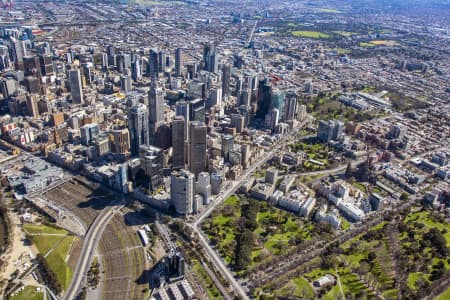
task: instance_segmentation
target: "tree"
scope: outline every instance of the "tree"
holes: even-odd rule
[[[409,196],[410,195],[406,192],[403,192],[400,197],[401,200],[408,200]]]

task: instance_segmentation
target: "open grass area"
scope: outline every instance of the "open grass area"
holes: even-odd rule
[[[23,225],[24,230],[29,234],[57,234],[66,235],[68,232],[66,230],[56,227],[44,225],[30,224],[28,223]]]
[[[359,45],[361,47],[366,47],[364,48],[370,47],[374,47],[377,45],[370,43],[364,42],[360,42]]]
[[[9,300],[44,300],[44,296],[43,292],[39,291],[38,293],[36,286],[25,286],[22,291],[17,292],[11,296],[10,295]]]
[[[358,33],[346,31],[333,31],[333,33],[335,33],[345,37],[349,37],[353,35],[355,35]]]
[[[69,253],[71,247],[76,238],[77,237],[71,236],[66,236],[62,242],[54,249],[47,258],[50,267],[56,275],[57,279],[61,284],[63,289],[66,290],[70,283],[72,276],[72,271],[66,263],[66,258]]]
[[[373,41],[365,42],[360,42],[359,45],[361,47],[368,47],[385,46],[392,47],[397,45],[399,44],[395,41],[391,40],[371,40]]]
[[[328,34],[316,31],[311,31],[302,30],[298,31],[292,31],[291,34],[296,37],[302,37],[320,39],[325,39],[330,38],[330,35]]]
[[[450,247],[450,226],[447,224],[442,223],[435,220],[431,217],[431,212],[427,211],[419,211],[421,212],[416,212],[412,214],[411,214],[405,218],[405,223],[407,223],[418,222],[423,224],[427,227],[423,229],[422,232],[424,232],[432,228],[436,228],[440,230],[444,230],[447,231],[443,234],[446,241],[447,247]]]
[[[446,300],[450,299],[450,287],[448,288],[447,289],[447,290],[442,293],[435,298],[435,300]]]
[[[278,297],[294,297],[302,299],[315,299],[315,294],[313,289],[311,285],[306,279],[302,277],[298,277],[290,281],[281,289],[277,291],[276,290],[275,296]]]
[[[51,226],[30,224],[24,224],[25,231],[28,233],[28,236],[41,254],[45,257],[51,269],[55,274],[63,289],[67,288],[72,277],[72,271],[66,263],[69,252],[72,245],[77,238],[69,234],[66,230]]]

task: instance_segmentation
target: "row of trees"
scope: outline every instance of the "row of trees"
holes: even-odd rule
[[[239,220],[237,225],[239,229],[236,238],[237,243],[235,250],[235,257],[234,266],[236,270],[243,270],[247,268],[251,263],[251,257],[252,251],[255,241],[255,239],[253,231],[257,229],[258,225],[256,218],[259,211],[260,203],[256,200],[250,199],[248,203],[243,205],[241,208],[241,217]]]
[[[56,275],[50,267],[48,263],[42,254],[37,254],[36,258],[39,266],[39,270],[42,277],[47,286],[51,289],[57,294],[59,294],[62,292],[62,288],[60,283],[57,279]]]

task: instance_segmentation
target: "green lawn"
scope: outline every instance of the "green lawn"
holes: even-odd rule
[[[364,42],[360,42],[359,45],[361,47],[374,47],[377,45],[370,43]]]
[[[51,270],[54,272],[63,289],[67,288],[72,277],[72,271],[66,263],[66,259],[72,245],[76,238],[75,236],[69,235],[67,231],[62,229],[43,225],[25,224],[24,227],[29,237],[40,253],[44,256],[48,253],[50,254],[46,258]],[[54,250],[49,253],[49,252],[52,248]]]
[[[41,225],[31,224],[28,223],[23,225],[23,227],[26,233],[33,234],[58,234],[65,235],[69,232],[63,229],[45,225]]]
[[[448,225],[437,222],[431,219],[429,211],[420,211],[422,212],[418,212],[411,214],[405,218],[405,223],[412,222],[417,222],[426,225],[427,229],[436,228],[442,231],[444,228],[447,232],[443,234],[446,240],[447,247],[450,247],[450,226]]]
[[[326,38],[324,39],[330,38],[330,35],[325,33],[323,33],[316,31],[292,31],[291,34],[296,37],[317,38],[315,39]]]
[[[293,296],[297,298],[306,299],[315,299],[315,294],[313,289],[311,285],[305,278],[301,277],[298,277],[294,279],[289,281],[283,288],[276,292],[277,297],[278,296],[288,296],[292,297]]]
[[[335,9],[327,8],[320,8],[316,10],[318,11],[316,12],[329,13],[333,13],[338,14],[343,12]]]
[[[15,294],[8,299],[13,300],[42,300],[44,299],[44,295],[43,292],[38,292],[34,286],[25,286],[23,290]]]
[[[48,251],[52,249],[59,242],[64,239],[64,236],[55,236],[39,235],[30,236],[30,237],[33,243],[37,248],[39,252],[43,255],[46,255]]]
[[[435,300],[446,300],[450,299],[450,287],[448,288],[447,289],[447,290],[442,293],[435,298]]]
[[[353,35],[355,35],[358,33],[346,31],[334,31],[332,32],[338,34],[342,36],[349,37]]]
[[[47,258],[50,267],[54,272],[58,280],[61,284],[64,290],[69,286],[72,276],[72,271],[66,263],[66,258],[69,252],[72,245],[76,238],[73,236],[67,236],[51,253]]]

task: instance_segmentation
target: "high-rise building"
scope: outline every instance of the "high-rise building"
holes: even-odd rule
[[[241,115],[237,114],[232,114],[231,117],[231,127],[235,128],[237,133],[241,133],[243,130],[245,126],[245,117]]]
[[[224,65],[222,69],[222,95],[223,99],[227,99],[231,94],[230,86],[231,74],[231,69],[230,65]]]
[[[285,100],[284,110],[283,117],[283,121],[288,121],[292,120],[296,117],[297,111],[297,106],[298,102],[297,95],[294,93],[288,93]]]
[[[83,104],[84,102],[82,87],[81,76],[79,68],[74,70],[70,70],[69,73],[69,77],[71,93],[72,103],[77,104]]]
[[[190,106],[189,110],[190,112],[190,117],[189,119],[193,121],[197,121],[204,122],[205,120],[206,113],[205,102],[203,99],[198,98],[189,102]]]
[[[279,111],[277,108],[273,108],[265,117],[265,127],[273,131],[276,127],[278,125],[279,115]]]
[[[144,145],[140,146],[139,150],[140,166],[142,170],[144,170],[145,175],[149,178],[149,187],[151,191],[154,191],[163,184],[163,150],[159,148],[152,146]]]
[[[36,56],[25,56],[23,57],[24,75],[27,76],[34,76],[38,78],[41,78],[42,74],[41,73],[41,68],[39,60],[40,59]]]
[[[305,120],[307,116],[307,112],[306,107],[305,105],[301,105],[298,107],[297,120],[301,122],[305,121]]]
[[[81,127],[80,126],[81,142],[84,145],[89,145],[90,142],[98,136],[100,132],[99,125],[95,123],[89,123],[91,124],[87,124]]]
[[[156,81],[158,77],[159,69],[159,53],[158,49],[152,48],[154,49],[150,49],[150,51],[148,63],[148,74],[152,81]]]
[[[181,116],[184,118],[185,124],[185,139],[187,140],[189,136],[189,125],[188,127],[190,120],[190,109],[189,102],[185,101],[178,101],[176,104],[176,116]]]
[[[130,147],[130,141],[129,132],[127,128],[123,129],[112,130],[110,133],[110,139],[111,147],[110,147],[112,152],[118,154],[124,154],[129,153]]]
[[[139,55],[136,55],[135,58],[134,62],[132,64],[132,76],[133,80],[138,81],[142,80],[142,72],[141,59]]]
[[[210,176],[208,172],[202,172],[198,175],[198,179],[195,186],[196,186],[196,194],[200,194],[203,198],[203,205],[207,205],[210,203],[211,197],[211,191]]]
[[[171,200],[176,212],[179,214],[184,215],[192,214],[193,210],[194,186],[195,176],[190,172],[186,170],[181,170],[179,171],[173,171],[171,175]]]
[[[182,76],[182,64],[183,66],[182,57],[182,50],[181,48],[177,48],[175,52],[175,75],[178,77]]]
[[[126,75],[122,75],[120,78],[121,88],[125,93],[128,93],[132,91],[132,78],[130,76]]]
[[[281,121],[281,117],[284,111],[285,93],[277,89],[273,89],[271,95],[271,102],[270,106],[272,109],[274,108],[278,109],[279,114],[278,119],[278,121]]]
[[[224,160],[227,161],[229,160],[229,154],[234,148],[234,137],[231,135],[223,135],[222,138],[222,148],[221,146],[222,157],[224,157]]]
[[[321,120],[319,123],[317,134],[317,139],[318,139],[323,142],[328,142],[332,140],[340,140],[342,137],[343,133],[344,123],[340,121],[337,120],[333,121],[331,120],[327,121]]]
[[[41,69],[41,73],[46,76],[50,76],[54,74],[54,69],[53,64],[52,57],[53,56],[41,54],[43,55],[39,55],[39,60]]]
[[[258,85],[257,102],[257,117],[262,118],[268,113],[271,106],[271,101],[272,87],[268,78],[265,78],[260,80]]]
[[[158,54],[158,72],[161,73],[165,72],[166,68],[166,54],[164,50],[160,50]]]
[[[222,105],[222,88],[218,87],[215,87],[210,90],[210,96],[209,107],[213,107],[214,106],[218,108],[220,108]]]
[[[164,120],[164,90],[155,83],[157,82],[153,82],[150,89],[148,96],[149,124],[149,141],[151,145],[157,145],[157,136],[158,128]]]
[[[149,144],[149,132],[148,125],[149,127],[148,116],[148,111],[145,106],[141,105],[131,107],[128,113],[128,126],[130,137],[130,150],[132,155],[138,155],[140,146]]]
[[[186,124],[183,116],[176,116],[172,123],[172,149],[173,147],[172,154],[173,154],[172,159],[172,165],[174,169],[181,169],[185,168],[186,154],[186,140],[187,140],[185,128]]]
[[[189,129],[189,153],[188,158],[189,166],[189,170],[197,176],[201,172],[206,171],[207,137],[207,129],[205,123],[197,121],[191,121]]]
[[[215,46],[211,44],[206,44],[204,47],[203,59],[204,63],[205,70],[214,73],[218,73],[218,54]]]
[[[26,101],[28,113],[28,115],[34,118],[38,118],[39,116],[38,103],[38,99],[37,95],[29,94],[26,97]]]

